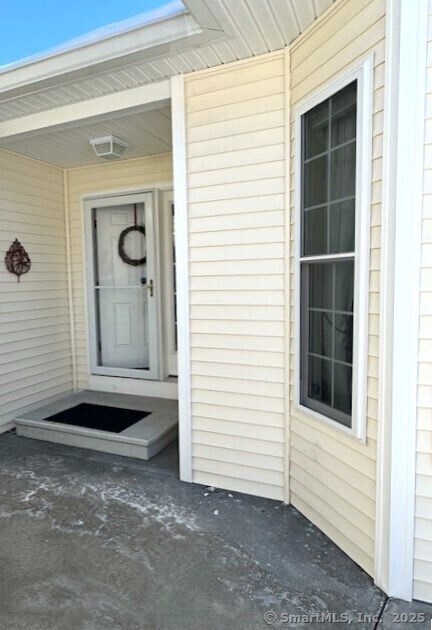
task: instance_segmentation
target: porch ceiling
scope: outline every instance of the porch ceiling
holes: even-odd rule
[[[110,34],[78,46],[76,42],[68,50],[67,45],[56,53],[0,72],[0,122],[78,102],[165,79],[177,74],[191,72],[280,49],[289,44],[332,4],[333,0],[234,0],[183,0],[184,10],[153,23],[142,23]]]
[[[31,158],[37,159],[62,168],[68,168],[103,163],[102,159],[97,157],[89,143],[89,139],[113,134],[125,140],[129,143],[125,158],[134,158],[170,152],[172,148],[171,119],[171,110],[169,106],[153,110],[135,113],[109,119],[100,120],[85,124],[78,124],[57,130],[48,130],[41,134],[0,140],[0,147]]]

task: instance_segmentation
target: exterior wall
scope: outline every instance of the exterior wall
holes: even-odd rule
[[[337,4],[307,32],[297,40],[291,50],[291,124],[292,157],[291,164],[291,251],[295,252],[294,243],[295,226],[294,199],[295,130],[294,115],[296,104],[342,72],[355,61],[369,53],[374,52],[374,67],[373,146],[370,257],[370,279],[368,361],[367,439],[364,444],[323,423],[304,415],[294,407],[294,382],[298,377],[293,354],[291,358],[290,484],[292,504],[318,526],[367,572],[373,575],[374,561],[375,500],[377,419],[380,246],[381,183],[385,37],[385,0],[362,0],[354,3],[348,0]],[[292,260],[290,285],[294,287],[294,258]],[[290,347],[294,347],[293,336]]]
[[[88,375],[89,371],[88,360],[87,327],[85,304],[85,254],[82,200],[83,195],[106,193],[109,194],[119,190],[128,191],[159,183],[172,183],[172,154],[166,154],[136,159],[79,168],[71,169],[66,172],[67,184],[67,198],[70,226],[72,281],[72,289],[74,309],[76,366],[78,389],[85,389],[88,385]]]
[[[414,585],[413,594],[414,598],[432,602],[432,0],[429,0],[428,51],[427,93],[426,98],[424,194],[422,232],[420,319],[418,386],[417,449],[416,505],[415,512],[414,575]]]
[[[293,405],[296,371],[293,354],[288,367],[285,353],[285,306],[291,314],[290,328],[293,332],[294,292],[285,300],[286,261],[285,238],[286,199],[285,124],[286,69],[282,52],[186,76],[185,84],[188,167],[188,200],[190,243],[190,270],[193,481],[279,499],[286,497],[285,450],[288,419],[291,501],[369,573],[373,572],[374,553],[379,303],[380,224],[385,15],[385,0],[364,0],[355,3],[345,0],[337,4],[291,46],[291,148],[291,252],[294,252],[294,154],[295,140],[294,111],[296,104],[367,53],[375,52],[373,175],[371,218],[369,358],[367,444],[346,436],[342,432],[298,412]],[[291,402],[287,398],[285,384],[289,377]],[[291,258],[291,288],[294,263]],[[295,348],[292,333],[289,347]]]
[[[188,190],[190,285],[193,481],[277,499],[284,497],[284,416],[285,412],[284,321],[284,267],[285,245],[284,223],[285,195],[284,56],[282,52],[186,76],[185,86],[188,169]]]
[[[15,418],[17,412],[72,390],[72,370],[68,297],[68,286],[62,170],[0,150],[0,214],[1,218],[0,247],[2,252],[6,252],[15,238],[20,240],[28,252],[32,261],[31,271],[21,278],[21,283],[1,265],[0,270],[0,427]]]

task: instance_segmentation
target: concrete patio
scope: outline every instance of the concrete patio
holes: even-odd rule
[[[0,435],[0,575],[2,590],[0,601],[0,627],[9,630],[139,630],[219,630],[223,628],[251,630],[266,627],[327,628],[331,626],[367,628],[430,628],[432,606],[390,601],[350,559],[293,508],[268,500],[222,491],[212,492],[201,486],[184,484],[177,479],[176,448],[171,445],[150,462],[146,462],[17,437],[14,433]],[[425,621],[397,623],[399,613],[423,614]],[[301,616],[289,624],[283,614]]]

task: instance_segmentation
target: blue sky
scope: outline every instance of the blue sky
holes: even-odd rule
[[[63,0],[59,1],[49,0],[0,0],[0,66],[16,61],[43,51],[58,45],[70,39],[78,37],[98,28],[139,14],[167,4],[170,0]]]

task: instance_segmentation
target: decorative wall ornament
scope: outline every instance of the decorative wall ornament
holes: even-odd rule
[[[25,249],[19,241],[15,239],[8,251],[5,257],[5,264],[8,271],[16,275],[19,283],[20,281],[20,277],[31,269],[31,260]]]
[[[145,254],[141,259],[133,259],[128,256],[125,250],[125,242],[126,238],[130,233],[135,231],[141,233],[145,239],[146,234],[144,226],[134,225],[127,228],[122,231],[119,237],[118,248],[118,254],[122,261],[129,265],[134,266],[140,266],[146,263],[146,258]]]

